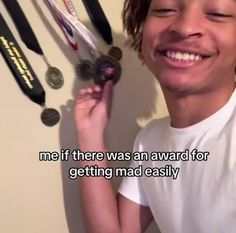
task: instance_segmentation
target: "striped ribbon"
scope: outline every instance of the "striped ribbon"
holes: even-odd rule
[[[87,45],[89,48],[91,53],[93,54],[97,54],[99,53],[98,46],[98,41],[96,37],[78,20],[78,18],[68,13],[64,12],[54,0],[47,0],[47,1],[51,6],[59,20],[59,22],[65,34],[67,39],[74,50],[77,50],[78,48],[77,42],[76,35],[82,39]]]

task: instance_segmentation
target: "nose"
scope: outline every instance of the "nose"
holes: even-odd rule
[[[204,34],[204,23],[203,23],[201,14],[193,10],[192,11],[188,10],[185,11],[181,12],[180,11],[179,15],[174,22],[170,25],[169,29],[170,33],[179,38],[195,38],[202,37]]]

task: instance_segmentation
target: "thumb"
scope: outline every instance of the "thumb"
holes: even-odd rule
[[[107,102],[107,103],[111,101],[112,100],[113,90],[113,84],[112,80],[108,80],[110,81],[105,82],[105,84],[103,88],[102,99],[102,101]]]
[[[113,91],[113,84],[112,80],[110,80],[106,82],[104,86],[102,94],[102,99],[101,97],[102,102],[104,102],[107,107],[108,113],[108,115],[110,115],[110,111],[112,103]]]

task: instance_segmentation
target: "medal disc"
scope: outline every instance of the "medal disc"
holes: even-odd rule
[[[53,126],[58,123],[60,119],[60,115],[58,111],[56,109],[52,108],[45,108],[41,114],[41,121],[47,126]]]
[[[108,53],[109,55],[115,58],[119,61],[121,60],[122,56],[122,51],[119,47],[113,46],[112,46]]]
[[[102,56],[96,60],[95,67],[96,75],[94,80],[96,84],[102,85],[103,86],[107,80],[112,80],[114,84],[118,82],[120,78],[121,74],[121,68],[120,64],[118,60],[111,56],[106,56],[104,55]]]
[[[58,68],[54,67],[52,67],[50,66],[47,71],[46,74],[46,80],[50,87],[54,89],[58,89],[62,87],[64,83],[64,79],[62,74],[60,70]]]
[[[77,77],[81,80],[85,81],[87,80],[94,79],[95,74],[94,65],[91,61],[87,60],[81,60],[79,64],[77,64],[76,69]]]

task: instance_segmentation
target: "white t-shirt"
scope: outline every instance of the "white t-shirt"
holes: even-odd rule
[[[170,126],[170,119],[166,118],[155,120],[142,129],[135,140],[134,151],[145,151],[149,153],[149,161],[133,161],[131,166],[136,167],[142,165],[143,176],[139,177],[125,177],[119,189],[120,193],[127,198],[141,205],[149,206],[156,221],[162,233],[236,233],[236,90],[228,101],[219,111],[200,122],[189,127],[176,129]],[[174,151],[182,152],[182,159],[176,158],[177,161],[157,161],[158,157],[150,157],[159,154],[151,152],[176,152]],[[205,152],[206,161],[193,161],[191,154],[195,148],[199,152]],[[182,161],[189,156],[189,161]],[[199,153],[197,158],[201,159],[201,153]],[[149,177],[151,171],[156,173]],[[169,158],[173,158],[174,153],[169,153],[173,156]],[[173,179],[175,174],[177,178]],[[166,175],[169,177],[160,177]]]

